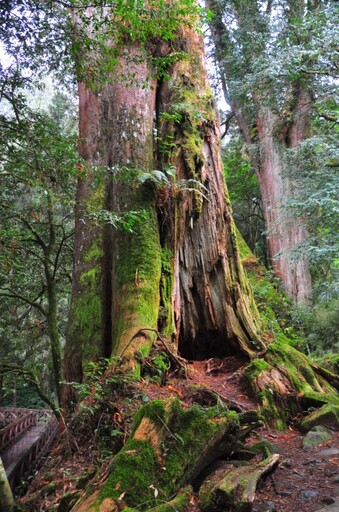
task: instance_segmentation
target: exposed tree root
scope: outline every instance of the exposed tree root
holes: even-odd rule
[[[175,364],[179,369],[183,370],[186,377],[187,377],[187,364],[186,360],[173,352],[168,345],[166,340],[164,336],[156,329],[152,328],[144,327],[146,328],[139,329],[128,342],[121,354],[122,358],[127,349],[133,341],[135,339],[139,337],[145,332],[152,332],[156,334],[156,340],[159,340],[163,346],[173,364]]]

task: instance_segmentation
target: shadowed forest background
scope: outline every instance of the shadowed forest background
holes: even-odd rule
[[[69,451],[77,451],[79,439],[91,439],[102,458],[115,461],[95,490],[89,485],[59,510],[120,510],[127,508],[153,509],[170,500],[183,498],[183,508],[192,497],[191,491],[179,492],[182,487],[195,481],[220,450],[231,454],[231,439],[241,440],[261,423],[281,430],[319,407],[326,418],[336,413],[338,330],[338,97],[338,7],[334,1],[305,0],[208,0],[203,8],[193,1],[39,2],[26,0],[3,2],[0,7],[0,35],[2,58],[0,65],[1,182],[0,221],[0,406],[51,407],[65,428]],[[171,381],[177,401],[161,394],[169,379],[190,379],[189,366],[205,361],[209,375],[235,364],[243,383],[239,389],[256,399],[243,408],[234,394],[224,408],[210,398],[188,402],[182,389]],[[164,476],[142,482],[130,496],[125,454],[137,451],[150,473],[171,453],[173,468]],[[198,499],[205,511],[212,507],[208,488]],[[123,398],[137,397],[122,422]],[[196,451],[187,446],[192,430],[196,439]],[[267,470],[277,462],[274,458],[263,464]],[[140,492],[148,495],[144,505],[139,502]],[[190,468],[182,453],[192,455]],[[172,441],[164,448],[169,431]]]

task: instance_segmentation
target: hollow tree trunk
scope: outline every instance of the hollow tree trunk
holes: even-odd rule
[[[179,49],[187,53],[188,58],[175,64],[171,71],[171,80],[160,85],[158,96],[158,115],[162,140],[171,139],[176,149],[169,155],[160,154],[160,159],[175,163],[177,183],[184,182],[176,211],[176,222],[165,236],[171,241],[174,258],[173,308],[177,342],[181,354],[189,358],[202,359],[217,355],[222,356],[241,350],[246,353],[251,353],[259,342],[256,324],[256,314],[240,261],[231,210],[225,187],[220,152],[219,122],[216,114],[213,96],[209,87],[204,61],[204,51],[201,37],[186,29],[177,39],[181,42]],[[172,113],[174,121],[168,121]]]
[[[226,194],[219,149],[219,128],[212,95],[208,86],[201,37],[187,30],[179,34],[176,44],[186,57],[168,70],[172,80],[162,81],[151,80],[152,70],[145,58],[140,59],[138,43],[128,44],[128,60],[121,59],[121,72],[133,66],[135,79],[132,85],[115,79],[100,86],[96,92],[80,84],[80,120],[81,154],[95,174],[97,167],[107,170],[99,185],[88,178],[79,182],[76,218],[76,246],[72,303],[65,357],[65,378],[71,381],[81,379],[81,361],[90,355],[86,347],[92,347],[92,355],[121,355],[131,360],[137,351],[148,352],[153,339],[141,328],[161,328],[168,336],[172,334],[179,350],[185,357],[202,358],[242,351],[250,356],[263,347],[257,332],[257,315],[240,261],[229,202]],[[134,224],[131,233],[107,225],[100,229],[91,222],[90,213],[104,205],[106,209],[126,220],[136,210],[143,221]],[[165,171],[169,164],[175,167],[176,178],[163,187],[152,187],[148,179],[143,185],[137,177],[156,168]],[[168,46],[160,44],[156,51],[168,52]],[[170,198],[166,205],[159,200],[161,195]],[[153,131],[156,135],[153,149]]]

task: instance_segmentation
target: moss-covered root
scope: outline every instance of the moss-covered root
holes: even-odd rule
[[[184,511],[189,504],[191,500],[193,494],[193,490],[191,486],[187,486],[178,493],[174,498],[169,501],[160,504],[148,510],[147,512],[180,512]]]
[[[239,425],[236,413],[228,412],[218,417],[214,409],[208,411],[196,406],[184,411],[177,399],[157,400],[146,405],[137,413],[131,436],[122,450],[113,458],[107,476],[99,475],[97,481],[86,489],[84,498],[75,505],[71,512],[108,512],[116,510],[117,505],[121,508],[136,508],[140,511],[158,507],[178,493],[179,489],[184,485],[191,482],[200,472],[218,456],[227,453],[230,448],[228,437],[234,434]]]
[[[320,405],[330,402],[336,403],[335,390],[321,373],[318,366],[316,372],[312,361],[306,356],[286,343],[277,342],[270,345],[263,359],[255,359],[245,370],[245,375],[252,390],[258,397],[262,405],[262,413],[268,422],[278,428],[283,428],[290,417],[294,417],[297,413],[318,401]]]
[[[329,427],[333,426],[338,428],[339,424],[339,406],[332,403],[324,404],[320,409],[313,411],[309,414],[300,422],[300,426],[302,430],[307,431],[314,427],[319,425]]]
[[[202,485],[199,492],[199,498],[201,509],[207,512],[221,512],[230,508],[239,512],[248,512],[252,510],[252,506],[258,481],[262,476],[270,471],[277,465],[279,458],[279,454],[274,454],[263,461],[252,465],[246,465],[232,469],[220,475],[220,469],[211,475]]]
[[[172,499],[166,502],[164,502],[154,507],[147,510],[147,512],[182,512],[187,509],[187,507],[190,503],[192,499],[193,495],[193,488],[190,486],[188,486],[182,489],[181,489],[179,493]],[[140,510],[128,507],[122,510],[122,512],[138,512]]]
[[[0,511],[12,512],[14,504],[12,492],[10,487],[2,461],[0,456]]]

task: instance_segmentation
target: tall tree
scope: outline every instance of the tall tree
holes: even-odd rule
[[[241,351],[249,355],[263,347],[257,334],[256,313],[240,261],[230,207],[225,188],[219,151],[219,130],[213,97],[208,85],[201,37],[194,32],[195,17],[185,13],[186,29],[174,22],[166,38],[159,39],[149,28],[144,49],[140,44],[140,37],[132,37],[135,27],[127,25],[130,37],[124,40],[124,50],[119,57],[120,79],[112,75],[102,84],[81,83],[79,87],[81,155],[94,170],[103,169],[107,172],[97,187],[88,179],[79,181],[77,196],[75,260],[71,314],[66,352],[65,378],[71,381],[81,379],[81,362],[78,354],[108,356],[116,354],[131,360],[136,351],[147,352],[152,344],[152,332],[146,329],[160,329],[172,337],[182,356],[199,359]],[[139,211],[143,221],[134,224],[131,232],[93,224],[91,216],[95,207],[104,211],[107,219],[128,217],[129,212]],[[159,77],[159,58],[166,62],[166,79]],[[126,69],[135,77],[132,84],[126,82]],[[147,13],[149,24],[152,20],[152,8]]]
[[[286,203],[299,186],[290,172],[288,149],[298,147],[310,134],[310,122],[312,111],[319,89],[324,93],[324,77],[336,70],[333,58],[333,44],[329,35],[333,29],[334,3],[302,0],[253,1],[241,0],[231,0],[224,2],[217,0],[208,0],[206,4],[214,14],[210,26],[224,94],[247,145],[252,164],[257,174],[262,197],[269,250],[274,270],[280,276],[287,291],[297,302],[303,302],[311,296],[311,280],[308,258],[302,250],[296,253],[295,249],[303,245],[308,236],[308,227],[304,217],[291,215]]]
[[[0,123],[2,129],[0,169],[1,185],[1,220],[0,224],[1,244],[0,275],[0,296],[2,313],[5,315],[7,327],[16,322],[16,330],[21,340],[27,336],[35,341],[45,336],[50,342],[47,350],[51,355],[52,363],[53,387],[55,392],[56,402],[60,402],[61,394],[62,366],[61,327],[67,301],[67,291],[70,287],[70,278],[73,230],[72,211],[75,177],[78,170],[79,157],[76,151],[74,138],[65,137],[56,123],[49,116],[31,111],[22,103],[20,113],[15,116],[1,116]],[[21,362],[26,361],[35,353],[29,349],[30,341],[22,353]],[[3,343],[9,333],[3,327],[5,323],[3,319],[0,332]],[[24,333],[20,332],[19,326],[24,328]]]

